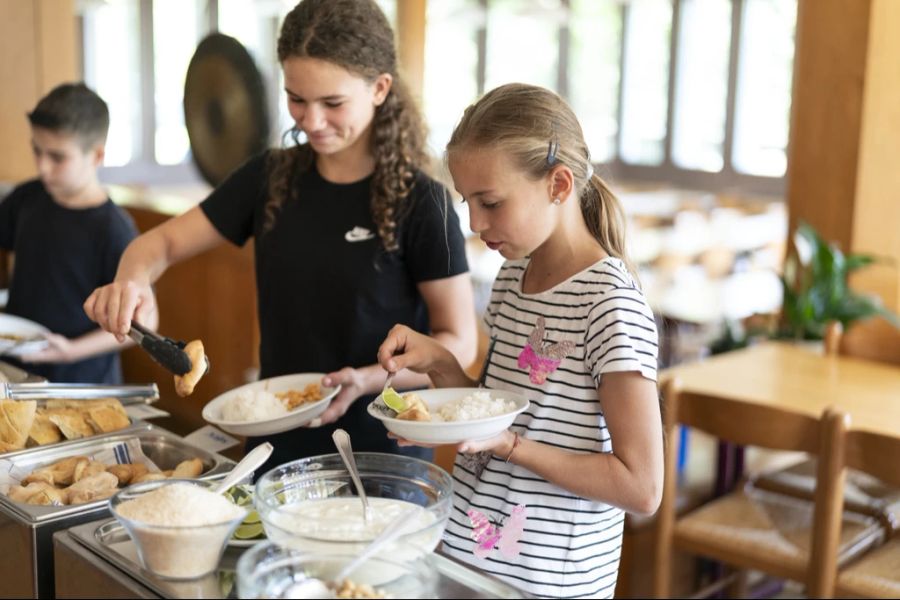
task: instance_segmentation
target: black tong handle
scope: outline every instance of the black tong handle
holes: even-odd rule
[[[192,367],[191,360],[183,350],[185,343],[162,336],[133,321],[131,336],[157,363],[176,375],[183,375],[189,372]],[[138,333],[135,337],[134,332]]]

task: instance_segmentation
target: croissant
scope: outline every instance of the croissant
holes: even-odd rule
[[[200,458],[195,458],[183,461],[177,465],[172,474],[171,477],[176,478],[194,478],[200,475],[203,471],[203,464]]]
[[[200,340],[193,340],[186,345],[184,349],[191,361],[192,367],[190,371],[182,376],[175,375],[175,388],[178,395],[182,397],[186,397],[192,393],[196,385],[206,372],[208,364],[204,351],[203,345]]]
[[[75,480],[75,471],[79,464],[88,462],[88,458],[83,456],[73,456],[61,460],[44,467],[35,470],[23,479],[21,483],[26,484],[38,481],[43,481],[52,485],[59,485],[64,486],[72,484]]]
[[[25,503],[33,505],[66,505],[68,502],[68,498],[65,490],[61,490],[53,487],[43,489],[28,497]]]
[[[18,485],[14,485],[10,487],[7,495],[9,499],[18,502],[27,502],[28,498],[34,495],[38,492],[47,489],[54,489],[54,486],[44,481],[33,481],[26,486]]]
[[[106,471],[107,469],[104,463],[92,460],[85,462],[81,462],[76,465],[73,477],[73,481],[76,482],[95,474]]]
[[[427,406],[418,394],[412,393],[406,393],[403,397],[407,404],[406,409],[398,414],[397,418],[401,420],[420,421],[431,421],[431,416]]]
[[[64,490],[69,504],[79,504],[89,502],[96,499],[107,498],[117,491],[118,485],[118,480],[113,474],[103,471],[80,480]]]

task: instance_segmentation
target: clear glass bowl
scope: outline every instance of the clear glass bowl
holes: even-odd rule
[[[309,579],[316,579],[334,588],[339,587],[342,582],[332,583],[332,579],[345,564],[355,558],[355,554],[342,553],[316,554],[283,547],[271,542],[262,542],[247,550],[237,562],[237,577],[238,597],[247,599],[264,598],[300,598],[323,597],[321,586],[311,585]],[[363,597],[418,598],[436,598],[437,573],[425,557],[409,561],[398,561],[385,555],[371,558],[350,574],[347,580],[357,586],[364,585],[370,586],[375,593],[371,596],[354,596]]]
[[[393,557],[398,560],[410,560],[433,551],[441,539],[451,510],[452,478],[446,471],[429,462],[399,455],[375,453],[354,453],[361,480],[371,507],[368,523],[363,521],[362,506],[348,472],[338,454],[311,457],[284,464],[266,473],[257,481],[254,501],[268,538],[280,545],[307,552],[358,554],[394,517],[418,506],[418,510],[410,518],[409,532],[399,537],[395,549],[387,548],[384,555],[394,551],[402,553]]]
[[[149,524],[123,516],[119,511],[119,506],[124,502],[135,499],[161,487],[178,483],[185,483],[209,489],[215,486],[216,482],[181,479],[168,479],[133,485],[123,489],[110,498],[110,511],[124,527],[134,542],[143,567],[155,575],[169,579],[193,579],[207,575],[216,569],[229,539],[246,516],[248,511],[242,510],[239,516],[224,522],[191,526],[165,526]]]

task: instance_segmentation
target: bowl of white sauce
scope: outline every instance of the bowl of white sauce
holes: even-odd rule
[[[358,553],[392,521],[402,514],[409,514],[407,530],[385,553],[401,560],[410,560],[432,552],[440,541],[451,511],[452,479],[448,473],[433,463],[400,455],[362,452],[354,455],[370,507],[368,515],[364,517],[362,506],[349,474],[338,454],[311,457],[287,463],[268,472],[257,480],[254,501],[268,538],[276,544],[306,552],[331,553]]]

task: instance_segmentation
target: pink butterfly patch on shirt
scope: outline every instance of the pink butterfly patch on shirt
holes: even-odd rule
[[[519,543],[524,532],[524,526],[526,518],[524,504],[520,504],[513,509],[509,517],[503,525],[495,525],[485,514],[473,509],[467,511],[473,530],[471,536],[477,543],[473,551],[475,556],[482,559],[488,556],[495,546],[505,558],[513,558],[519,555],[520,551]]]
[[[539,316],[525,346],[518,356],[518,367],[522,369],[530,369],[529,378],[532,383],[540,385],[544,383],[548,375],[556,370],[564,358],[576,348],[574,342],[568,341],[544,344],[543,342],[545,322],[543,316]]]

